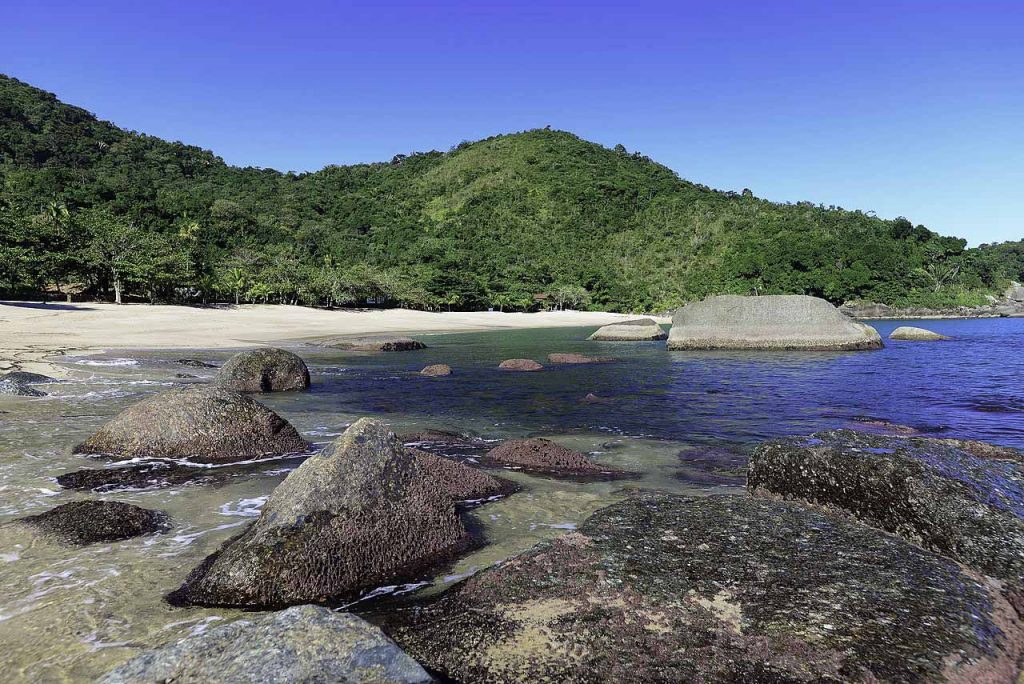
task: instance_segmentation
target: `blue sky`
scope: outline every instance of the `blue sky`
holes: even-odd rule
[[[608,146],[620,143],[650,156],[688,179],[722,189],[750,188],[759,196],[780,201],[808,200],[907,218],[975,243],[1024,237],[1024,2],[913,1],[719,2],[283,2],[219,0],[215,2],[0,0],[0,69],[127,128],[210,148],[230,163],[302,171],[330,164],[382,160],[415,150],[446,149],[463,140],[551,124]]]

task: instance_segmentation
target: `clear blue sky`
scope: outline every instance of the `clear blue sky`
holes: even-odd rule
[[[859,0],[695,2],[355,2],[134,0],[130,2],[0,0],[0,71],[40,86],[121,126],[210,148],[230,163],[303,171],[334,163],[385,160],[400,152],[447,148],[463,140],[551,124],[609,146],[620,142],[667,165],[685,178],[721,189],[751,188],[758,196],[781,201],[808,200],[897,216],[978,242],[1024,238],[1024,2]]]

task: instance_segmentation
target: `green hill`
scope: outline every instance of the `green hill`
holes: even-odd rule
[[[166,301],[281,301],[320,305],[363,303],[439,308],[530,308],[537,293],[548,293],[547,303],[621,310],[663,310],[711,293],[809,293],[833,300],[868,299],[893,304],[941,305],[982,302],[984,293],[1000,290],[1018,262],[1001,252],[965,250],[963,240],[939,236],[902,218],[886,222],[865,212],[808,204],[777,204],[744,194],[724,193],[680,179],[672,170],[619,146],[610,150],[562,131],[534,130],[459,145],[450,151],[400,155],[386,163],[328,167],[315,173],[285,174],[273,170],[230,167],[209,151],[120,129],[13,78],[0,78],[0,295],[9,297],[68,291],[104,298],[123,290],[126,297]]]

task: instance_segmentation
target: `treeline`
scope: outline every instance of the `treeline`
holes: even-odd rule
[[[387,163],[328,167],[316,173],[297,174],[229,166],[208,151],[120,129],[15,79],[0,76],[0,297],[68,296],[167,302],[278,302],[320,306],[402,306],[430,309],[526,309],[545,306],[641,311],[667,310],[687,300],[715,293],[808,293],[836,301],[864,299],[899,305],[940,306],[983,303],[985,294],[1000,291],[1009,277],[1020,279],[1022,259],[1007,246],[968,251],[963,240],[941,237],[904,219],[885,221],[863,212],[806,204],[775,204],[745,193],[723,193],[679,179],[672,171],[620,146],[610,150],[559,131],[537,130],[461,144],[447,152],[401,154]]]

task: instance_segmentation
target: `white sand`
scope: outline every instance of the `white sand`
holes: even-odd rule
[[[450,332],[480,330],[603,325],[637,316],[597,312],[558,311],[533,313],[465,312],[435,313],[400,309],[357,311],[329,311],[302,307],[271,305],[245,305],[237,307],[197,308],[177,306],[132,304],[120,306],[106,303],[64,304],[13,303],[0,305],[0,371],[18,369],[55,375],[63,371],[44,360],[47,355],[65,351],[84,353],[114,349],[203,349],[247,347],[274,343],[281,344],[308,337],[384,333]]]

